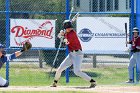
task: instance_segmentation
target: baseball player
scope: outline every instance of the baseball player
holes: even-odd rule
[[[90,88],[94,88],[96,85],[96,81],[94,80],[89,76],[85,73],[81,71],[81,65],[83,56],[82,52],[82,48],[79,40],[78,39],[77,35],[75,31],[72,27],[72,25],[71,21],[67,20],[65,20],[63,24],[65,31],[64,33],[64,31],[60,31],[59,35],[57,36],[60,36],[61,39],[61,36],[64,36],[64,41],[65,43],[68,47],[69,53],[68,55],[63,61],[58,68],[56,72],[53,84],[52,83],[51,87],[57,87],[57,84],[62,72],[63,71],[67,68],[71,66],[73,63],[74,72],[76,75],[90,82],[91,84],[90,83]]]
[[[133,53],[130,59],[130,62],[128,67],[129,75],[129,80],[125,82],[128,83],[134,83],[133,76],[133,68],[135,65],[136,63],[138,68],[138,73],[137,73],[139,81],[140,79],[140,43],[139,30],[136,26],[134,29],[133,27],[133,37],[132,41],[130,41],[127,43],[132,45],[132,49],[131,52]]]
[[[6,55],[6,52],[3,45],[1,43],[0,46],[0,70],[5,62],[9,62],[10,60],[14,59],[19,56],[25,51],[29,50],[32,46],[31,43],[27,42],[23,45],[23,48],[19,51],[14,52],[14,53],[9,56]],[[9,86],[9,82],[0,76],[0,87],[8,87]]]

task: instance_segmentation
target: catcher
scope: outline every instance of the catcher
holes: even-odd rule
[[[73,64],[74,72],[76,75],[84,79],[85,80],[87,80],[90,84],[90,88],[94,88],[96,85],[96,81],[94,80],[89,76],[85,73],[81,71],[82,57],[83,59],[82,47],[79,40],[77,35],[75,31],[72,27],[72,24],[70,20],[65,20],[63,25],[65,30],[66,30],[66,32],[62,31],[60,32],[58,36],[60,36],[61,39],[61,36],[64,36],[65,39],[64,40],[65,44],[68,46],[69,52],[68,56],[65,58],[58,68],[55,75],[54,81],[51,87],[56,87],[59,79],[60,79],[60,78],[62,71],[69,67]]]
[[[6,52],[3,45],[1,43],[0,46],[0,69],[1,69],[4,63],[13,59],[17,59],[15,58],[19,56],[25,51],[28,51],[32,46],[33,45],[29,42],[25,42],[27,43],[23,44],[23,46],[21,50],[19,51],[17,51],[13,53],[9,56],[6,56]],[[0,87],[8,87],[9,86],[9,82],[0,76]]]

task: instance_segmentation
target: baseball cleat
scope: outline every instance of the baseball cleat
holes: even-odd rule
[[[134,81],[130,79],[127,81],[125,82],[127,83],[134,83]]]
[[[57,84],[55,82],[49,87],[57,87]]]
[[[96,84],[96,82],[91,82],[91,84],[89,88],[95,88]]]

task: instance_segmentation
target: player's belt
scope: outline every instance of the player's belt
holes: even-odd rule
[[[73,50],[70,52],[75,52],[82,51],[82,49],[77,49],[79,50]]]
[[[140,52],[140,48],[139,50],[138,48],[136,52]]]

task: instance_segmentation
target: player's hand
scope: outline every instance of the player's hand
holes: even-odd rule
[[[129,44],[128,40],[126,43],[127,44]]]
[[[132,44],[132,41],[127,41],[126,44]]]
[[[64,39],[64,42],[67,46],[69,43],[70,42],[66,39]]]
[[[65,33],[62,29],[58,35],[58,38],[63,38]]]

